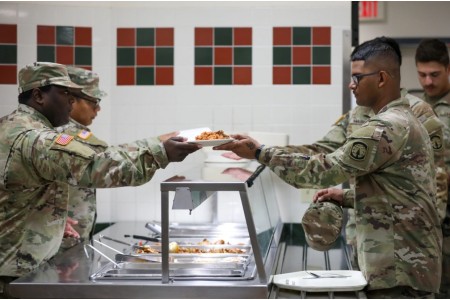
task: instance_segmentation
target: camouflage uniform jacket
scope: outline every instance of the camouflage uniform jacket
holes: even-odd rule
[[[68,202],[67,191],[58,191],[57,183],[63,189],[66,183],[92,188],[103,188],[138,185],[148,182],[159,168],[165,168],[169,162],[163,146],[158,144],[145,148],[135,146],[145,142],[141,141],[134,144],[109,147],[103,152],[97,153],[89,147],[75,140],[70,140],[71,136],[59,134],[44,116],[27,105],[19,104],[18,110],[0,119],[0,276],[21,276],[36,268],[39,264],[53,256],[59,249],[63,234]]]
[[[437,191],[436,204],[441,222],[444,220],[447,204],[447,177],[445,169],[446,168],[445,153],[447,145],[444,146],[444,125],[432,110],[432,108],[419,98],[407,93],[406,89],[402,89],[402,95],[408,100],[413,113],[426,129],[432,142],[436,170],[437,186]],[[322,153],[327,154],[335,151],[343,145],[351,134],[374,115],[373,111],[366,107],[358,106],[353,109],[339,118],[325,136],[311,145],[293,146],[288,146],[291,151],[299,152],[311,155]],[[345,190],[345,197],[353,197],[354,193],[350,190]],[[449,113],[447,121],[450,129],[450,105],[448,105]]]
[[[80,239],[64,238],[61,245],[61,250],[67,249],[74,246],[79,242],[89,241],[95,225],[96,211],[96,190],[92,188],[77,187],[68,185],[69,195],[68,217],[78,221],[78,225],[73,225],[73,227],[80,235]],[[96,152],[103,152],[108,147],[107,143],[99,139],[85,126],[72,119],[70,119],[69,123],[57,129],[58,131],[63,132],[72,136],[78,141],[88,146]]]
[[[444,124],[444,136],[445,152],[444,157],[446,168],[447,174],[450,174],[450,91],[442,97],[437,99],[431,98],[426,95],[423,95],[423,99],[432,106],[435,112],[439,118]],[[450,236],[450,205],[447,205],[447,208],[444,222],[443,227],[444,236]]]
[[[413,115],[407,99],[403,98],[391,102],[349,136],[343,146],[331,153],[310,156],[272,147],[263,148],[258,161],[268,166],[283,180],[298,188],[323,188],[337,185],[354,178],[356,183],[355,188],[355,198],[345,202],[344,207],[354,207],[356,216],[357,251],[360,268],[368,282],[368,290],[391,288],[398,286],[409,286],[422,291],[438,292],[441,275],[441,252],[442,234],[435,205],[436,198],[435,169],[433,159],[431,142],[425,129]]]

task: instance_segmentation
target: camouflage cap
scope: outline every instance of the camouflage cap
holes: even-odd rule
[[[18,75],[19,89],[19,94],[35,88],[49,85],[53,85],[62,86],[75,89],[81,89],[81,87],[71,81],[67,70],[66,66],[61,64],[48,62],[35,62],[35,63],[27,65],[20,70]]]
[[[341,229],[343,224],[343,211],[341,207],[334,202],[330,201],[326,201],[324,202],[320,202],[312,203],[303,215],[302,224],[307,242],[310,247],[316,250],[323,251],[330,249],[341,233]]]
[[[99,78],[98,74],[86,69],[70,66],[68,66],[68,72],[70,77],[72,81],[79,85],[83,87],[81,93],[89,97],[97,99],[101,99],[107,95],[106,92],[99,89]]]

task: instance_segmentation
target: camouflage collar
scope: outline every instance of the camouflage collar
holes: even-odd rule
[[[77,128],[82,129],[89,131],[91,130],[86,126],[78,122],[72,118],[70,118],[69,123],[69,125],[74,126]]]
[[[426,94],[424,93],[422,98],[427,102],[433,104],[431,105],[435,105],[439,103],[448,104],[446,105],[450,104],[450,89],[447,93],[439,97],[430,97]]]
[[[47,127],[51,128],[55,128],[53,126],[47,118],[42,114],[33,108],[25,104],[19,104],[17,111],[28,114],[34,119],[38,120],[44,123]]]
[[[382,107],[378,113],[379,114],[386,111],[387,110],[393,107],[401,106],[405,106],[409,107],[409,103],[407,99],[405,97],[401,96],[401,97],[395,100],[390,102],[385,106],[383,108]]]

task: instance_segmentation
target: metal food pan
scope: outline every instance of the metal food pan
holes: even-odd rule
[[[199,254],[218,254],[233,255],[231,254],[240,255],[247,255],[251,253],[251,246],[233,245],[196,245],[178,244],[180,252],[174,252],[170,254],[184,255]],[[149,245],[149,247],[161,254],[161,245]],[[152,254],[151,252],[147,253],[140,253],[141,249],[135,249],[134,252],[136,254]],[[237,253],[231,252],[227,252],[227,250],[232,251],[235,249],[242,251]],[[187,252],[182,252],[183,249]],[[223,250],[225,252],[220,252]]]
[[[171,268],[207,267],[208,268],[245,268],[250,261],[248,256],[240,255],[231,256],[219,255],[171,255],[169,258],[169,263]],[[152,254],[146,255],[132,255],[116,254],[115,259],[119,266],[121,263],[125,263],[137,265],[137,264],[142,265],[150,264],[161,268],[161,256]],[[146,268],[146,265],[141,267]]]

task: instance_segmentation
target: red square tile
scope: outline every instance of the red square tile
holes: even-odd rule
[[[250,67],[235,67],[234,69],[233,84],[251,85],[252,83],[252,68]]]
[[[155,84],[158,85],[173,85],[174,83],[174,71],[173,67],[156,67],[156,75]]]
[[[214,48],[214,64],[217,65],[232,65],[232,57],[233,49],[230,47],[222,47],[218,48]]]
[[[0,24],[0,43],[11,44],[17,44],[17,25],[13,24]]]
[[[209,46],[213,45],[213,29],[211,28],[195,28],[195,46]]]
[[[117,67],[117,85],[135,85],[135,68],[133,67]]]
[[[318,66],[312,68],[312,84],[331,84],[331,67],[327,66]]]
[[[234,45],[252,45],[252,28],[234,28]]]
[[[61,64],[72,65],[74,64],[74,47],[72,46],[57,46],[56,49],[56,62]]]
[[[153,66],[155,63],[155,55],[154,53],[155,51],[153,47],[148,47],[144,48],[139,46],[136,50],[136,57],[137,65],[140,66]]]
[[[195,67],[195,85],[212,85],[213,79],[213,71],[212,67]]]
[[[0,65],[0,84],[17,84],[17,66],[15,65]]]
[[[310,65],[311,63],[311,47],[293,47],[293,64],[296,65]]]
[[[292,79],[291,73],[292,75],[291,67],[273,67],[273,84],[291,84],[292,82],[291,77]]]
[[[75,45],[78,46],[92,46],[92,28],[90,27],[75,27]]]
[[[174,44],[174,29],[172,28],[156,28],[156,46],[173,46]]]
[[[42,26],[38,25],[37,28],[37,44],[40,45],[54,45],[56,42],[55,26]]]
[[[273,45],[292,45],[292,28],[290,27],[274,27],[273,30]]]
[[[331,28],[329,27],[313,27],[312,30],[312,39],[313,45],[331,45]]]
[[[117,46],[135,46],[136,44],[136,32],[135,28],[117,28]]]

